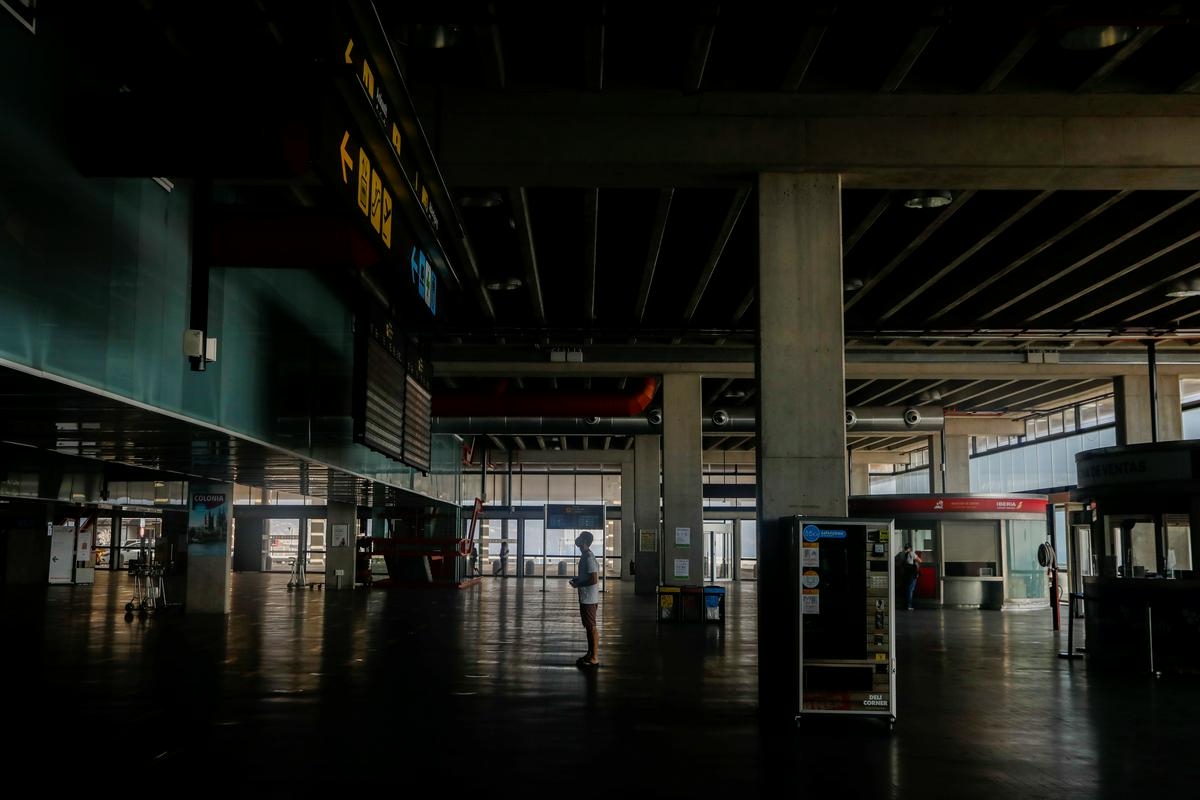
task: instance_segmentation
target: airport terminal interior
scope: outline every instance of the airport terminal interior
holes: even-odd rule
[[[1191,736],[1200,707],[1200,45],[1200,7],[1187,3],[819,3],[772,7],[719,3],[324,0],[318,3],[0,0],[0,598],[9,734],[0,762],[61,790],[184,791],[207,783],[304,794],[323,784],[437,791],[684,797],[724,791],[874,797],[1127,797],[1154,791],[1189,797],[1200,779]]]

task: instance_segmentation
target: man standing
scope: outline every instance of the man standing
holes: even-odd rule
[[[913,597],[918,579],[920,565],[923,559],[913,549],[911,544],[905,546],[903,551],[897,557],[897,582],[904,594],[907,610],[913,610]]]
[[[598,632],[596,628],[596,616],[599,600],[599,569],[597,561],[589,549],[594,537],[589,531],[582,531],[574,542],[581,552],[577,569],[577,576],[569,582],[578,590],[581,618],[588,642],[588,649],[586,654],[576,661],[577,666],[584,668],[598,667]]]

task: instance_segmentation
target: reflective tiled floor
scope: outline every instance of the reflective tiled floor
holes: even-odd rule
[[[994,797],[1126,796],[1178,787],[1178,796],[1196,796],[1199,777],[1194,736],[1200,689],[1181,679],[1107,676],[1059,659],[1047,612],[913,611],[899,618],[899,723],[894,734],[872,721],[815,721],[801,730],[761,725],[757,713],[754,584],[732,585],[726,626],[657,626],[651,601],[633,596],[630,585],[610,582],[600,613],[603,667],[583,673],[572,664],[584,647],[574,594],[564,582],[496,581],[462,592],[287,592],[285,575],[236,574],[229,620],[179,616],[125,621],[128,576],[100,574],[96,587],[57,587],[3,597],[6,728],[19,736],[0,750],[0,762],[56,769],[78,765],[94,776],[173,773],[191,780],[299,782],[327,779],[368,781],[382,788],[454,792],[474,788],[569,796],[676,796],[734,792],[796,797],[819,787],[840,789],[839,796]]]

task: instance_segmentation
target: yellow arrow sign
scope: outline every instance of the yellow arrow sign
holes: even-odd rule
[[[340,146],[341,166],[344,183],[348,183],[347,167],[353,169],[354,161],[346,149],[349,139],[349,133],[346,131]]]
[[[353,63],[350,54],[355,42],[351,38],[348,42],[346,50],[344,55],[345,63],[349,64]]]

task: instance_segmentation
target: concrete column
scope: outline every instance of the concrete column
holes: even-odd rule
[[[743,551],[742,542],[743,531],[742,520],[738,519],[733,521],[733,538],[731,576],[734,581],[741,581],[740,566]]]
[[[791,548],[779,519],[797,514],[843,516],[847,513],[847,461],[845,417],[843,305],[844,300],[841,257],[840,180],[838,175],[763,173],[758,180],[759,255],[757,301],[759,312],[757,359],[759,391],[758,438],[759,630],[773,633],[759,639],[760,706],[790,715],[789,699],[795,691],[794,637],[797,601],[790,577]]]
[[[185,609],[188,613],[215,613],[228,614],[230,610],[230,578],[231,556],[230,525],[232,518],[234,495],[234,484],[189,482],[188,491],[189,509],[188,530],[187,577]]]
[[[942,436],[945,453],[945,493],[967,493],[971,492],[969,467],[970,453],[970,436],[963,434],[951,434]]]
[[[353,589],[355,581],[355,544],[357,533],[357,507],[351,503],[329,501],[326,507],[327,516],[326,529],[326,589]]]
[[[869,469],[869,465],[866,461],[857,463],[852,460],[850,466],[850,495],[863,496],[870,494]]]
[[[622,559],[621,572],[621,580],[631,581],[635,578],[629,566],[636,558],[637,537],[636,502],[636,466],[632,461],[621,464],[621,516],[620,535]]]
[[[1149,380],[1147,376],[1127,375],[1114,378],[1115,407],[1118,444],[1132,444],[1152,441],[1151,426]],[[1159,441],[1179,440],[1183,438],[1182,411],[1180,397],[1180,381],[1177,375],[1160,376],[1158,382],[1158,407]]]
[[[635,592],[642,595],[654,595],[662,574],[659,543],[661,526],[661,450],[660,437],[653,435],[635,436],[634,453],[634,470],[633,515],[636,539],[634,559],[636,563]],[[642,550],[641,535],[643,531],[654,532],[655,546],[653,550]]]
[[[664,404],[662,433],[663,451],[663,539],[662,558],[664,581],[667,585],[699,584],[703,582],[703,555],[704,551],[702,477],[702,402],[701,376],[668,374],[664,376],[663,393]],[[676,561],[688,561],[687,574],[676,574]],[[686,528],[691,543],[684,545],[675,543]]]
[[[943,433],[934,433],[929,438],[929,491],[934,494],[940,494],[947,491],[946,486],[947,475],[943,461]]]

